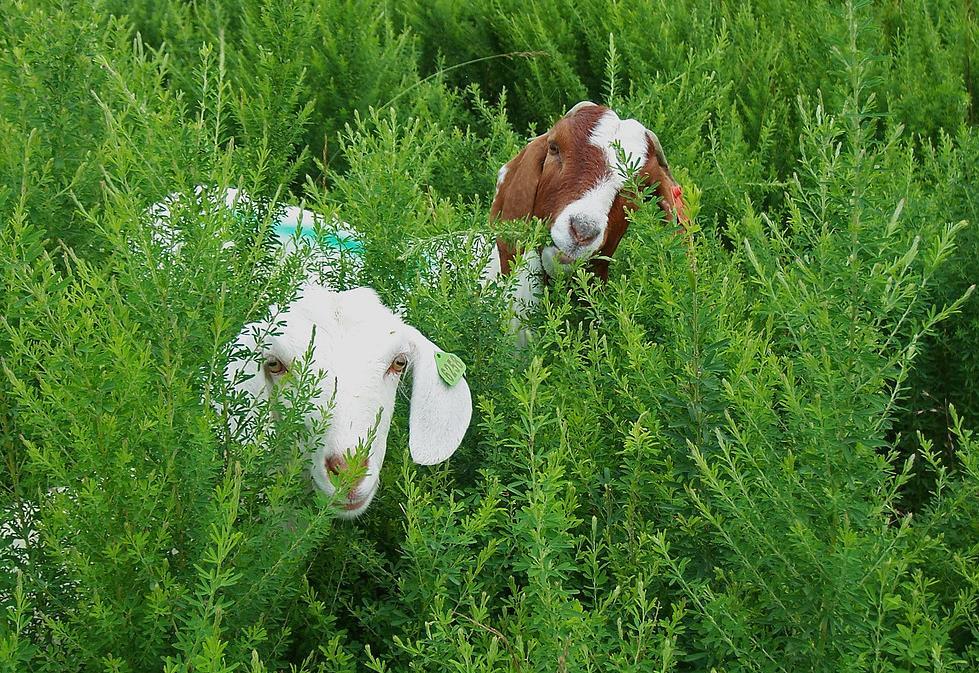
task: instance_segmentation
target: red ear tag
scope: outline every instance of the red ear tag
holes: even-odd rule
[[[689,218],[686,213],[686,209],[682,197],[682,187],[678,184],[674,184],[672,188],[672,194],[676,216],[678,222],[689,222]]]

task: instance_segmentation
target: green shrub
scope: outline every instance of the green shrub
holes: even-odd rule
[[[895,7],[772,0],[751,7],[702,3],[371,3],[353,0],[57,3],[4,4],[0,34],[0,406],[0,665],[15,671],[444,671],[840,671],[975,670],[979,665],[979,465],[975,432],[977,365],[975,174],[979,151],[973,105],[976,20],[969,11],[926,1]],[[301,366],[294,386],[235,433],[228,422],[245,411],[222,377],[236,333],[295,292],[302,259],[279,263],[267,229],[283,203],[298,202],[353,225],[362,239],[365,264],[329,270],[334,287],[372,286],[411,323],[466,361],[476,411],[467,438],[448,464],[418,468],[407,458],[407,404],[396,410],[379,494],[364,517],[344,523],[310,490],[302,444],[316,430],[302,423],[319,378]],[[479,286],[490,230],[486,220],[497,168],[572,103],[590,95],[657,130],[695,219],[681,235],[665,227],[655,203],[639,208],[603,286],[580,272],[548,286],[526,350],[512,346],[505,286]],[[201,186],[210,196],[238,186],[255,202],[242,217],[183,198],[171,213],[183,245],[177,256],[155,237],[150,205]],[[511,223],[495,226],[532,244],[546,232]]]

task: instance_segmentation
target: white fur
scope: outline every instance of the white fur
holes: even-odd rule
[[[509,165],[505,164],[499,169],[496,183],[497,191],[505,179],[508,170],[508,166]]]
[[[480,282],[481,287],[485,287],[487,284],[500,276],[502,272],[500,254],[498,246],[494,244],[492,248],[488,262],[481,273]]]
[[[647,131],[641,123],[632,119],[621,120],[613,110],[607,110],[596,125],[589,138],[589,143],[603,150],[606,158],[606,173],[599,181],[580,197],[566,206],[555,218],[551,231],[551,237],[556,246],[569,257],[576,259],[590,257],[604,245],[607,232],[609,211],[616,196],[623,185],[626,168],[620,160],[614,144],[618,143],[623,151],[627,164],[636,167],[643,165],[647,158]],[[598,235],[588,245],[578,245],[571,233],[571,222],[573,218],[590,224],[598,230]],[[577,109],[582,103],[571,109]]]
[[[337,492],[326,467],[327,458],[351,458],[359,444],[366,444],[372,429],[375,435],[367,448],[367,474],[348,495],[343,517],[352,518],[366,510],[377,491],[398,385],[403,376],[391,370],[392,361],[400,355],[406,355],[413,378],[409,425],[409,447],[415,463],[429,465],[444,461],[458,448],[468,428],[472,411],[471,395],[465,378],[450,388],[438,375],[434,357],[441,349],[383,305],[370,288],[336,292],[312,283],[302,287],[300,297],[275,318],[282,331],[274,334],[268,321],[245,326],[237,344],[262,355],[257,362],[255,358],[231,361],[226,374],[229,380],[257,400],[266,400],[281,380],[264,369],[264,360],[271,355],[287,366],[302,356],[312,342],[312,370],[323,377],[312,414],[306,419],[309,428],[321,427],[325,413],[331,417],[324,432],[311,440],[312,476],[316,486],[330,497]]]
[[[521,327],[531,313],[535,311],[539,305],[543,282],[541,256],[535,251],[527,253],[525,263],[519,265],[517,272],[517,281],[511,295],[511,304],[514,314],[510,322],[511,333],[515,333],[517,337],[517,346],[524,349],[527,345],[530,337],[529,331]]]
[[[557,278],[568,272],[570,259],[554,245],[544,247],[541,251],[541,266],[550,278]]]
[[[278,315],[272,306],[276,332],[268,321],[246,325],[235,344],[256,356],[230,362],[226,374],[229,381],[257,400],[267,400],[275,385],[287,380],[269,373],[263,363],[271,355],[287,365],[304,355],[312,342],[312,369],[324,376],[315,404],[316,410],[305,420],[311,429],[323,427],[324,416],[330,415],[324,432],[310,441],[311,471],[314,484],[331,498],[336,491],[326,466],[327,458],[347,460],[374,434],[367,451],[367,473],[349,495],[340,516],[351,519],[366,510],[377,491],[400,375],[388,370],[399,353],[407,356],[413,375],[408,446],[416,463],[427,465],[444,461],[458,448],[469,425],[472,408],[469,387],[464,379],[450,388],[438,377],[434,357],[439,348],[381,303],[374,291],[366,287],[337,293],[318,283],[318,271],[337,263],[345,251],[357,269],[362,265],[358,238],[347,224],[336,220],[328,222],[322,215],[288,204],[273,224],[283,258],[306,245],[313,246],[299,298]],[[174,193],[148,210],[153,220],[153,237],[170,256],[168,262],[178,262],[182,246],[180,229],[170,221],[171,209],[184,195]],[[194,197],[204,209],[240,209],[252,204],[247,194],[231,187],[219,199],[208,199],[204,188],[196,187]],[[433,270],[441,263],[441,251],[435,250],[427,261]],[[322,244],[311,235],[314,228],[323,229],[329,236]],[[233,240],[222,245],[222,249],[233,250]]]
[[[509,324],[510,333],[516,336],[517,347],[523,348],[528,345],[530,334],[522,326],[539,304],[543,280],[542,273],[544,268],[540,254],[532,250],[526,254],[523,260],[514,259],[512,263],[516,265],[516,272],[512,274],[507,286],[512,315]],[[481,273],[480,284],[483,288],[502,277],[499,249],[494,245],[488,262]]]
[[[273,224],[274,232],[281,246],[281,253],[283,257],[296,252],[302,245],[310,245],[312,254],[305,257],[306,264],[305,271],[310,279],[318,279],[317,270],[334,266],[340,262],[342,251],[334,244],[339,240],[359,245],[358,236],[349,224],[336,218],[329,219],[318,213],[292,205],[287,205]],[[170,219],[173,208],[190,196],[178,192],[171,194],[147,210],[152,219],[152,239],[162,254],[159,268],[176,268],[181,260],[181,252],[184,246],[183,233]],[[194,188],[194,197],[205,212],[223,208],[233,211],[252,207],[253,202],[245,192],[236,188],[229,188],[224,191],[223,204],[212,198],[202,185]],[[354,271],[363,267],[360,254],[347,250],[346,257]],[[315,228],[327,233],[328,239],[324,244],[318,241],[310,234]],[[234,251],[235,242],[229,238],[222,245],[222,250]]]

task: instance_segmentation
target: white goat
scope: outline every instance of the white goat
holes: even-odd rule
[[[398,385],[405,370],[411,367],[413,380],[409,424],[409,449],[415,462],[426,466],[444,461],[459,447],[472,417],[471,396],[466,379],[441,376],[435,357],[442,350],[382,304],[372,288],[359,288],[339,293],[312,281],[300,287],[300,297],[280,313],[272,306],[277,332],[269,320],[244,326],[235,345],[260,356],[231,361],[226,372],[227,380],[259,401],[268,399],[275,386],[286,384],[289,367],[312,346],[312,370],[323,377],[313,413],[306,419],[308,428],[323,427],[324,414],[330,414],[326,431],[311,440],[312,480],[326,495],[333,497],[337,491],[330,477],[346,471],[358,445],[367,446],[366,473],[352,485],[340,516],[351,519],[366,510],[377,491]],[[312,229],[325,223],[323,216],[289,205],[273,227],[286,255],[294,251],[297,238],[310,240],[318,263],[336,261],[344,250],[360,262],[361,243],[345,223],[333,222],[337,234],[326,236],[325,246],[317,246]],[[171,242],[179,239],[167,219],[177,194],[149,209],[156,225]],[[230,188],[224,194],[223,205],[233,210],[249,202],[246,194]]]
[[[268,399],[276,385],[281,385],[291,366],[312,345],[312,369],[323,376],[314,410],[306,420],[309,427],[320,427],[325,412],[330,414],[327,430],[313,441],[311,474],[317,486],[330,497],[337,491],[330,477],[347,470],[357,445],[367,445],[366,474],[351,486],[341,516],[352,518],[365,511],[376,493],[398,386],[406,369],[413,371],[409,424],[409,446],[413,461],[426,466],[444,461],[458,448],[468,427],[472,411],[471,395],[465,378],[450,386],[438,373],[435,354],[443,352],[435,344],[384,306],[371,288],[360,288],[338,293],[312,283],[301,288],[302,296],[276,317],[276,323],[283,325],[280,333],[272,334],[269,322],[246,325],[236,345],[261,354],[260,362],[250,359],[231,361],[226,376],[258,401]]]
[[[268,399],[276,386],[288,385],[289,368],[312,347],[311,369],[322,377],[312,412],[305,419],[309,429],[327,428],[318,436],[311,437],[311,475],[316,486],[331,498],[337,490],[331,478],[350,468],[349,463],[359,445],[368,449],[363,474],[351,485],[338,516],[349,519],[364,513],[377,492],[398,386],[406,370],[413,372],[409,422],[409,449],[414,462],[426,466],[444,461],[456,451],[469,427],[472,411],[471,393],[465,378],[441,375],[435,356],[443,351],[382,304],[370,287],[337,292],[312,282],[302,285],[299,297],[282,312],[269,308],[276,324],[266,321],[245,325],[235,345],[259,356],[232,360],[225,371],[230,384],[250,395],[256,403]],[[20,567],[27,561],[26,548],[39,540],[33,522],[39,506],[28,501],[21,511],[7,510],[0,520],[0,543],[10,547],[5,559]],[[274,227],[286,255],[295,250],[296,237],[315,240],[312,228],[325,222],[320,215],[288,205]],[[176,257],[183,246],[179,230],[169,220],[172,205],[182,196],[174,194],[150,208],[154,242]],[[362,247],[350,228],[336,226],[337,233],[326,237],[325,247],[313,251],[319,262],[337,260],[343,250],[358,258]],[[231,188],[224,193],[223,206],[232,209],[248,202],[246,195]],[[194,190],[197,200],[206,198],[201,187]],[[54,488],[49,493],[64,492],[65,488]],[[222,247],[234,249],[230,240]]]

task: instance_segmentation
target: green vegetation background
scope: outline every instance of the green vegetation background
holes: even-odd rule
[[[388,0],[5,0],[0,8],[0,503],[6,527],[0,547],[0,666],[13,671],[979,671],[979,471],[979,302],[968,290],[977,277],[979,22],[971,0],[852,3],[816,0],[602,2],[598,0]],[[405,303],[410,321],[468,362],[476,409],[466,442],[446,466],[417,469],[406,457],[405,408],[398,409],[377,502],[355,523],[340,522],[306,487],[299,418],[315,382],[307,375],[273,428],[267,409],[248,436],[230,436],[212,401],[239,412],[220,381],[230,339],[296,283],[296,265],[274,266],[265,233],[278,205],[299,201],[353,224],[364,236],[366,267],[337,269],[336,286],[371,284],[389,304]],[[485,231],[497,167],[571,105],[584,97],[607,103],[658,132],[697,222],[680,238],[665,230],[654,205],[638,211],[604,288],[578,278],[551,289],[537,320],[533,348],[515,355],[506,332],[506,306],[499,292],[480,292],[467,234]],[[173,257],[150,236],[148,205],[197,185],[243,187],[259,202],[251,225],[189,205],[177,214],[184,248]],[[416,247],[438,242],[458,270],[421,278]]]

